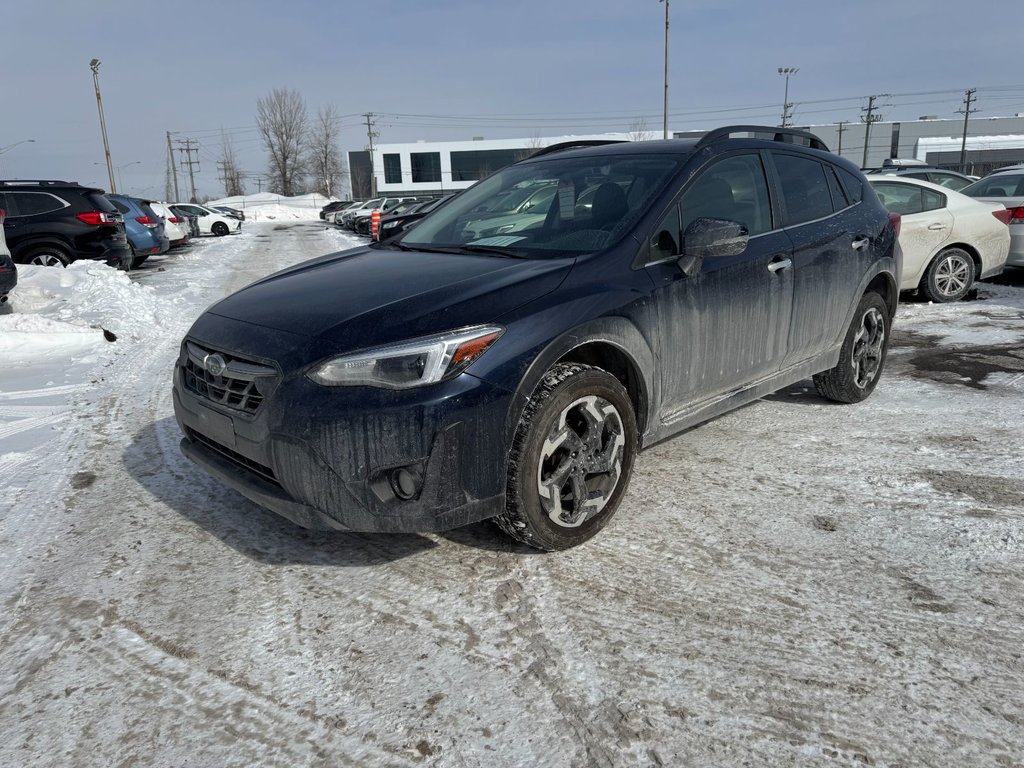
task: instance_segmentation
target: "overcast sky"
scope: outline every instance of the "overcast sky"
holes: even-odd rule
[[[5,61],[0,87],[0,177],[65,178],[108,187],[89,60],[101,59],[100,80],[113,160],[130,194],[163,196],[167,132],[200,140],[199,194],[222,195],[216,172],[224,130],[229,133],[246,172],[264,172],[266,160],[254,124],[256,99],[277,86],[300,91],[312,116],[319,105],[333,105],[344,118],[340,144],[344,151],[364,148],[367,138],[362,113],[375,112],[379,142],[516,137],[627,130],[641,118],[659,134],[662,126],[664,4],[653,0],[378,0],[147,2],[21,0],[0,6],[0,47]],[[797,124],[859,119],[866,95],[886,93],[884,119],[912,119],[924,114],[955,118],[966,88],[978,87],[978,117],[1024,113],[1024,73],[1021,69],[1020,6],[1015,2],[966,3],[961,0],[773,0],[671,0],[669,129],[696,129],[737,122],[779,123],[784,83],[778,67],[799,67],[789,84]]]

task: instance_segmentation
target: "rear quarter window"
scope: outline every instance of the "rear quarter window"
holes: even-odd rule
[[[863,198],[863,188],[864,182],[861,178],[845,169],[837,167],[836,169],[847,195],[847,198],[853,203],[861,202]]]

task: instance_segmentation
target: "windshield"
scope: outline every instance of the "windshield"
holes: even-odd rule
[[[396,242],[395,247],[456,250],[494,248],[519,256],[534,258],[577,254],[605,249],[629,232],[686,159],[682,154],[629,154],[559,158],[555,156],[509,166],[465,191],[425,219]]]

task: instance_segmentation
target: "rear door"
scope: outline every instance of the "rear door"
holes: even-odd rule
[[[809,155],[772,149],[769,153],[774,185],[782,204],[785,231],[791,241],[794,267],[793,310],[791,318],[786,366],[796,365],[823,353],[832,347],[845,329],[851,305],[866,270],[872,242],[872,232],[858,201],[848,199],[832,165]]]
[[[904,257],[901,289],[916,288],[931,258],[951,237],[954,218],[946,207],[947,197],[936,191],[912,184],[888,181],[872,182],[876,193],[889,211],[901,214],[901,229],[899,239]]]

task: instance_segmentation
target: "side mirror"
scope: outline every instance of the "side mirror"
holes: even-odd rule
[[[684,258],[691,257],[698,259],[740,255],[745,251],[749,241],[749,234],[746,226],[736,221],[701,217],[695,220],[687,228],[683,236],[683,250]]]

